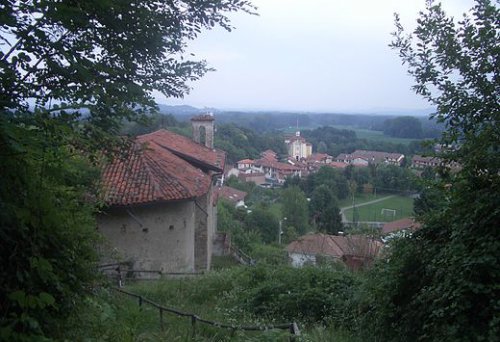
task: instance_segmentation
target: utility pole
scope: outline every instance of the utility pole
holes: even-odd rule
[[[282,244],[281,243],[282,238],[281,237],[283,233],[282,228],[282,222],[283,220],[287,220],[287,219],[285,216],[284,218],[279,220],[279,224],[278,239],[278,244]]]
[[[282,221],[280,218],[279,223],[278,238],[278,244],[281,244],[281,240],[282,226]]]

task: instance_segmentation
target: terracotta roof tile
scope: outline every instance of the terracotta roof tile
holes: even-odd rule
[[[104,193],[104,201],[111,206],[125,206],[186,199],[193,198],[205,194],[211,186],[211,173],[223,171],[216,164],[223,164],[224,153],[217,152],[195,143],[186,138],[167,131],[158,131],[147,135],[140,136],[127,152],[124,158],[115,160],[104,168],[102,176],[102,182]]]
[[[238,202],[244,199],[247,195],[247,193],[231,187],[227,186],[223,186],[216,189],[217,193],[219,197],[219,198],[223,198],[230,201],[231,202],[236,204]]]
[[[154,142],[160,146],[184,158],[186,158],[205,166],[207,168],[217,171],[222,171],[224,167],[225,156],[225,152],[219,150],[211,149],[195,142],[189,138],[163,129],[151,133],[143,135],[137,137],[137,141],[143,143]]]
[[[384,234],[388,234],[393,232],[407,229],[413,231],[417,230],[421,228],[421,224],[417,222],[412,218],[404,218],[402,219],[386,223],[384,225],[382,229],[382,233]]]
[[[309,234],[301,237],[287,246],[287,251],[291,253],[301,253],[315,255],[324,255],[336,258],[340,258],[348,256],[365,257],[373,257],[379,254],[383,246],[381,242],[360,235],[344,236],[335,236],[319,233],[315,234]]]

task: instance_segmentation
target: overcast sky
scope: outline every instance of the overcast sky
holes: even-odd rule
[[[221,29],[206,32],[189,44],[189,50],[200,59],[204,59],[218,71],[209,73],[202,79],[191,84],[194,90],[182,100],[168,99],[158,96],[158,102],[173,105],[186,104],[198,107],[212,107],[224,109],[311,111],[378,112],[392,110],[429,109],[429,105],[411,91],[412,81],[398,57],[396,52],[387,47],[391,39],[390,33],[394,30],[393,13],[398,12],[406,28],[414,28],[418,13],[425,5],[425,0],[253,0],[260,16],[253,16],[241,13],[230,16],[236,29],[229,33]],[[472,0],[442,0],[445,10],[457,18],[472,6]]]

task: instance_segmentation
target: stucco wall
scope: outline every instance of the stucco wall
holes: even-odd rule
[[[316,255],[297,253],[289,253],[289,257],[291,258],[293,267],[301,267],[305,265],[306,264],[316,264]]]
[[[151,270],[165,272],[193,272],[195,268],[194,254],[195,220],[194,201],[183,201],[171,203],[130,208],[128,213],[126,209],[120,208],[111,209],[97,217],[98,229],[108,242],[110,247],[115,248],[122,261],[132,261],[134,270]]]

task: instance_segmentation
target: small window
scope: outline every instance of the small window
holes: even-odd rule
[[[170,225],[169,228],[169,230],[172,230],[170,231],[174,230],[174,225]]]

